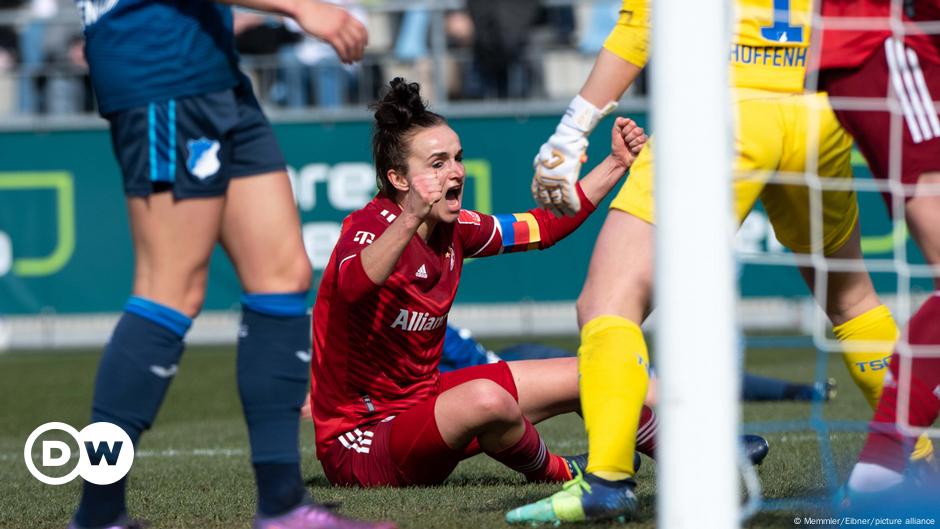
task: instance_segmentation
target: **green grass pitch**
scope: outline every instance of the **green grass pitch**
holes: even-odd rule
[[[154,427],[142,440],[130,479],[129,506],[133,515],[151,522],[156,529],[224,529],[249,527],[255,503],[253,480],[248,462],[247,439],[234,380],[234,347],[190,347]],[[63,486],[45,486],[30,476],[22,459],[24,442],[34,427],[52,420],[82,426],[87,420],[98,351],[58,353],[10,353],[0,357],[0,529],[63,529],[78,500],[79,480]],[[314,454],[312,424],[304,423],[301,430],[304,475],[310,492],[318,501],[341,502],[341,511],[353,517],[393,519],[404,529],[507,528],[502,519],[506,510],[549,494],[558,486],[525,484],[518,476],[482,455],[462,463],[443,487],[365,490],[329,487]],[[823,492],[824,481],[815,434],[808,431],[766,435],[772,448],[759,472],[766,498],[785,498]],[[750,352],[747,357],[748,369],[759,374],[805,381],[812,380],[815,356],[811,350],[779,349]],[[829,374],[839,379],[839,397],[825,406],[827,419],[865,420],[871,415],[838,357],[830,358]],[[565,454],[582,452],[587,448],[582,423],[575,414],[544,422],[539,428],[554,451]],[[804,403],[747,403],[743,409],[744,422],[803,419],[809,416],[810,406]],[[655,465],[646,459],[638,477],[641,511],[630,527],[655,527]],[[837,471],[844,478],[861,444],[862,434],[836,432],[832,436]],[[759,514],[747,527],[793,527],[793,516],[812,513],[778,512]],[[574,338],[545,341],[572,350],[576,345]],[[494,350],[510,344],[509,340],[486,342]],[[707,390],[709,380],[701,380],[701,389]],[[708,354],[707,349],[687,354]]]

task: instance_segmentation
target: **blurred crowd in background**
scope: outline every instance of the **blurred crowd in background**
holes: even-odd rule
[[[305,36],[291,20],[235,9],[234,28],[244,71],[251,77],[260,101],[270,109],[295,109],[360,107],[375,99],[380,86],[395,75],[421,82],[431,100],[568,99],[578,91],[607,35],[616,22],[620,0],[468,0],[448,2],[418,2],[383,0],[333,1],[350,9],[370,30],[370,43],[364,60],[352,66],[341,65],[330,46]],[[82,31],[74,0],[0,0],[0,116],[70,115],[96,112],[83,53]]]

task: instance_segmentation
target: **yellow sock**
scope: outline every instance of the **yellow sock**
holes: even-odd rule
[[[888,369],[895,342],[899,334],[897,327],[888,308],[882,304],[832,329],[834,334],[844,345],[843,359],[854,381],[873,410],[877,407],[881,393],[884,375]],[[933,446],[928,436],[922,435],[917,442],[911,456],[911,460],[919,460],[933,457]]]
[[[578,351],[581,404],[589,441],[589,455],[587,471],[606,479],[621,479],[634,475],[633,460],[638,424],[649,381],[648,368],[649,362],[646,344],[640,327],[627,319],[610,315],[603,315],[588,322],[581,331],[581,345]]]
[[[852,378],[873,410],[877,407],[881,392],[884,375],[887,371],[895,342],[898,336],[898,329],[887,306],[881,305],[833,328],[833,333],[843,345],[843,359]]]

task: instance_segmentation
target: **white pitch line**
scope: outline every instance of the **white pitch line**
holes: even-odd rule
[[[141,450],[136,453],[134,458],[167,458],[190,457],[242,457],[250,454],[246,448],[197,448],[190,449]],[[766,433],[762,435],[772,437],[775,443],[803,443],[816,441],[818,437],[816,433],[806,432],[790,434]],[[586,444],[581,441],[547,442],[549,449],[557,451],[565,451],[575,449],[579,449]],[[851,438],[864,434],[864,432],[836,432],[829,435],[830,440],[835,440]],[[22,452],[2,452],[0,456],[0,461],[21,460],[23,456]],[[315,454],[315,447],[302,446],[300,451],[304,454]],[[72,455],[73,460],[78,455]]]
[[[142,450],[135,453],[135,459],[140,458],[166,458],[189,457],[236,457],[247,456],[249,452],[244,448],[198,448],[196,449],[176,449],[154,450]],[[22,452],[6,452],[0,454],[0,461],[21,460],[23,456]],[[301,453],[307,454],[311,454],[315,452],[315,448],[309,447],[301,447]],[[74,459],[79,456],[73,454],[70,459]],[[35,460],[41,459],[36,455],[33,455]]]

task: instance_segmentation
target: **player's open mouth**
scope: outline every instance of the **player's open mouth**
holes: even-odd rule
[[[450,188],[445,194],[446,205],[451,212],[459,212],[460,208],[460,201],[461,197],[462,185]]]

